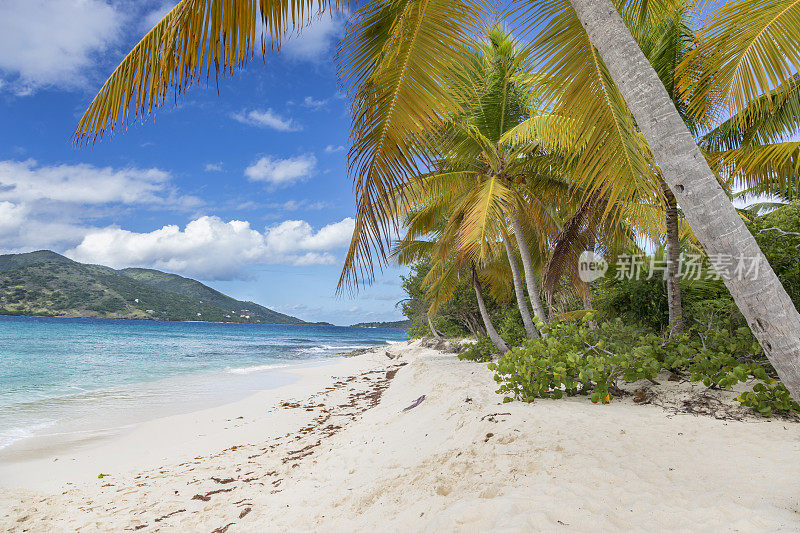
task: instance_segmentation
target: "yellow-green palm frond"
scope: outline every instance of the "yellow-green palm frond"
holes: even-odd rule
[[[800,142],[785,142],[763,145],[747,146],[733,150],[716,152],[707,155],[710,167],[726,180],[729,189],[747,189],[751,195],[764,193],[780,195],[790,191],[797,191],[800,187]]]
[[[243,66],[252,56],[258,38],[261,37],[262,52],[268,45],[278,48],[282,38],[287,32],[300,29],[310,21],[312,16],[334,9],[340,4],[327,0],[301,0],[297,1],[265,0],[182,0],[141,39],[116,68],[95,97],[79,122],[75,135],[76,140],[95,139],[107,132],[111,133],[120,125],[125,125],[131,117],[146,117],[164,103],[171,91],[176,96],[204,76],[207,82],[212,73],[226,75]]]
[[[482,286],[488,287],[490,296],[497,302],[509,303],[514,301],[515,295],[513,284],[513,278],[509,266],[508,260],[504,251],[496,256],[489,259],[486,263],[482,265],[479,274]]]
[[[457,201],[481,174],[471,171],[456,171],[444,172],[434,171],[413,178],[398,187],[396,208],[393,212],[397,215],[398,220],[405,218],[410,212],[419,210],[423,206],[429,207],[440,206],[439,209],[446,209]]]
[[[505,216],[509,206],[516,203],[514,192],[505,185],[502,179],[496,176],[487,177],[481,185],[473,189],[464,203],[464,218],[459,232],[458,247],[460,251],[477,262],[483,262],[489,257],[497,254],[499,247],[498,237],[500,224],[504,224]]]
[[[786,82],[768,94],[760,96],[743,110],[727,120],[703,136],[698,144],[707,151],[721,151],[730,150],[745,146],[773,143],[783,140],[789,135],[800,129],[800,75],[794,75]]]
[[[353,118],[349,159],[350,172],[354,179],[357,204],[355,228],[339,282],[339,288],[371,280],[374,274],[374,262],[385,264],[388,241],[396,225],[381,215],[380,205],[392,202],[391,190],[415,173],[425,154],[420,148],[421,134],[442,122],[442,118],[458,112],[457,91],[448,85],[447,74],[468,55],[470,29],[477,27],[482,5],[473,0],[372,0],[355,13],[341,48],[340,74],[349,88]]]
[[[505,132],[499,141],[504,144],[514,145],[537,146],[544,150],[551,152],[559,152],[567,154],[573,154],[582,150],[583,146],[577,143],[580,137],[573,121],[567,117],[560,116],[555,114],[536,114],[521,122]]]
[[[430,258],[434,244],[432,241],[409,239],[402,239],[396,243],[392,250],[392,254],[400,265],[410,265],[423,260]]]
[[[585,148],[574,153],[573,170],[575,184],[583,193],[585,199],[594,194],[609,198],[609,207],[620,201],[630,201],[645,191],[658,189],[648,147],[638,132],[634,121],[605,66],[590,41],[568,0],[534,0],[517,4],[517,21],[523,31],[537,31],[531,46],[535,51],[536,68],[553,81],[542,93],[552,104],[553,113],[571,120],[580,136],[577,143]]]
[[[426,289],[428,300],[430,305],[429,314],[435,314],[437,310],[451,299],[457,289],[458,283],[458,268],[454,262],[436,261],[432,263],[431,268],[425,277],[422,282],[422,287]]]
[[[689,54],[681,66],[681,89],[690,96],[690,112],[696,116],[706,113],[705,105],[736,114],[763,95],[782,85],[800,70],[800,0],[739,0],[729,2],[713,13],[698,35],[701,44]],[[760,104],[769,110],[772,101],[761,99]]]

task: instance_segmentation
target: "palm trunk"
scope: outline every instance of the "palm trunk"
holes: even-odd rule
[[[515,293],[527,337],[531,339],[539,337],[539,333],[532,321],[525,294],[523,285],[516,259],[516,255],[509,241],[508,235],[504,229],[502,232],[502,239],[507,253],[509,265],[512,275]]]
[[[677,335],[683,332],[682,301],[680,282],[679,278],[680,274],[679,223],[676,198],[666,183],[662,181],[661,185],[666,201],[666,222],[667,244],[666,248],[667,254],[666,282],[669,317],[670,336]]]
[[[522,225],[516,212],[512,209],[509,216],[520,254],[523,265],[523,269],[525,277],[526,286],[533,310],[535,316],[545,323],[548,322],[542,303],[538,286],[535,276],[531,257]]]
[[[584,286],[583,301],[583,308],[587,311],[593,311],[591,283],[582,281]],[[591,252],[595,252],[596,244],[594,234],[592,234],[589,238],[586,249]],[[588,325],[592,329],[596,329],[597,325],[595,320],[591,320]]]
[[[684,215],[709,257],[736,262],[743,257],[752,269],[745,276],[721,272],[724,282],[770,361],[794,399],[800,401],[800,315],[752,236],[718,183],[660,80],[626,27],[611,0],[570,0],[591,41],[607,67],[646,139],[665,180],[683,209]]]
[[[431,318],[430,315],[426,315],[427,317],[428,324],[434,339],[440,339],[441,337],[437,331],[434,326]]]
[[[485,305],[476,271],[473,264],[472,271],[472,282],[476,295],[480,312],[486,329],[487,334],[492,342],[501,353],[506,353],[509,349],[505,342],[495,329]]]

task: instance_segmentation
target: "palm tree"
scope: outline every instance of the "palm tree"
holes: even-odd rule
[[[577,16],[631,111],[649,146],[668,186],[674,193],[692,230],[709,255],[724,257],[747,257],[758,267],[758,275],[723,278],[726,285],[768,358],[795,399],[800,399],[800,315],[754,239],[721,187],[657,75],[628,30],[611,0],[570,0]],[[800,43],[800,25],[795,24],[793,35],[787,39],[785,32],[780,42],[789,44],[784,51]],[[738,11],[743,13],[750,2],[743,2]],[[772,45],[766,49],[774,51],[779,47]],[[795,70],[800,66],[800,61],[796,61]]]
[[[426,135],[419,150],[431,164],[433,171],[412,181],[405,189],[407,201],[417,206],[421,202],[453,208],[464,216],[450,216],[449,220],[465,224],[458,246],[480,261],[486,260],[486,253],[498,254],[489,243],[502,242],[512,275],[516,298],[527,336],[531,338],[540,335],[531,318],[514,247],[509,237],[509,225],[523,264],[524,278],[535,316],[543,322],[547,321],[534,269],[533,255],[528,244],[531,235],[537,252],[544,253],[558,226],[552,214],[553,206],[564,201],[569,192],[567,183],[553,176],[558,160],[549,154],[544,144],[557,145],[563,140],[552,126],[560,117],[537,114],[531,103],[535,96],[538,77],[523,69],[526,58],[518,49],[513,39],[497,25],[486,29],[484,41],[476,44],[473,57],[451,75],[468,81],[469,91],[460,96],[462,113],[450,119],[440,128]]]
[[[466,273],[474,290],[479,310],[486,334],[501,354],[508,351],[508,346],[499,334],[494,326],[483,296],[483,289],[479,276],[479,270],[474,259],[468,253],[453,253],[462,226],[463,212],[442,212],[440,198],[435,198],[424,207],[410,211],[405,217],[405,225],[408,229],[406,235],[396,243],[393,252],[399,263],[406,265],[421,261],[431,262],[431,267],[423,280],[423,285],[427,290],[430,307],[428,311],[429,322],[438,309],[453,297],[460,277]],[[431,212],[441,216],[431,217]],[[453,223],[450,219],[457,219]]]
[[[349,82],[353,113],[350,165],[358,198],[355,229],[340,284],[372,278],[375,260],[384,262],[394,226],[381,216],[383,203],[392,201],[391,188],[417,172],[416,137],[459,109],[452,88],[441,76],[468,56],[469,34],[478,27],[484,6],[473,0],[371,0],[352,15],[350,29],[341,49],[343,77]],[[664,87],[610,0],[530,0],[513,11],[529,28],[571,21],[585,29],[574,38],[556,36],[552,43],[538,41],[551,65],[558,65],[567,45],[576,45],[584,54],[578,64],[593,61],[594,71],[614,82],[622,103],[626,103],[693,230],[709,254],[752,257],[759,268],[758,275],[744,279],[727,278],[725,282],[777,372],[795,398],[800,400],[800,316],[752,237],[716,179]],[[328,1],[283,2],[216,0],[182,0],[126,57],[111,76],[80,121],[77,137],[97,136],[127,120],[130,106],[135,116],[149,113],[163,103],[171,88],[180,92],[212,70],[226,74],[244,65],[254,49],[257,26],[265,26],[265,40],[278,45],[285,30],[304,26],[314,13],[333,9]],[[720,60],[733,75],[715,77],[713,85],[743,76],[782,83],[800,66],[798,6],[789,0],[740,1],[723,8],[742,17],[754,6],[776,13],[774,17],[754,17],[738,42],[762,42],[778,36],[773,45],[736,48]],[[576,84],[581,76],[567,78],[555,68],[546,73],[577,97],[562,109],[586,131],[597,128],[601,105],[579,99],[588,90]],[[598,184],[621,153],[604,150],[609,137],[594,133],[584,163],[581,174]],[[739,94],[734,100],[750,101],[756,96],[750,89],[759,83],[732,84],[727,94]],[[795,23],[780,25],[781,32],[751,30],[760,24],[770,31],[778,17]],[[631,126],[625,122],[604,122],[617,130]],[[639,1],[622,2],[623,9],[638,9]],[[606,102],[615,105],[617,98],[606,94]],[[621,164],[640,165],[634,157]]]

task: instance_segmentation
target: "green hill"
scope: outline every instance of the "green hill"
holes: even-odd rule
[[[299,319],[277,312],[250,301],[240,301],[219,292],[195,280],[177,275],[151,269],[135,268],[127,268],[119,271],[121,273],[133,279],[164,291],[170,291],[229,312],[229,314],[248,315],[253,319],[268,323],[281,324],[302,324],[307,323]]]
[[[300,319],[279,313],[253,303],[235,300],[195,280],[154,270],[142,269],[115,270],[106,266],[82,264],[50,251],[40,251],[24,254],[0,255],[0,314],[109,318],[214,321],[223,322],[254,322],[278,324],[307,324]]]
[[[75,262],[57,253],[47,250],[42,250],[28,253],[0,255],[0,272],[46,262],[61,263],[73,263]]]

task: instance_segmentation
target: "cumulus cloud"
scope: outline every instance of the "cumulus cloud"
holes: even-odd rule
[[[181,194],[171,183],[171,174],[157,168],[143,169],[132,167],[122,168],[104,167],[82,164],[41,165],[34,160],[20,161],[0,161],[0,233],[3,237],[0,244],[5,252],[45,248],[62,249],[76,245],[92,227],[87,221],[112,214],[119,214],[121,209],[138,208],[154,208],[176,210],[194,209],[203,204],[199,198]]]
[[[354,228],[354,220],[348,217],[339,222],[325,226],[315,233],[309,223],[301,220],[289,220],[266,229],[265,241],[270,250],[280,255],[284,255],[294,253],[299,250],[314,251],[326,251],[348,245]]]
[[[132,167],[119,169],[108,167],[98,167],[86,164],[65,164],[49,166],[39,165],[36,160],[31,159],[24,161],[0,160],[0,200],[25,202],[42,201],[84,204],[104,204],[111,203],[165,205],[192,207],[200,201],[192,197],[181,197],[170,184],[171,174],[157,168],[141,169]]]
[[[49,85],[70,88],[82,86],[86,80],[85,74],[95,57],[109,48],[119,38],[123,17],[104,0],[18,0],[0,2],[0,72],[18,94],[28,94],[38,87]]]
[[[294,119],[282,116],[275,112],[270,108],[263,111],[253,110],[248,112],[236,113],[230,116],[235,120],[241,123],[253,126],[272,129],[277,131],[288,132],[300,131],[302,128]]]
[[[317,160],[313,154],[304,154],[299,156],[282,159],[269,156],[262,157],[245,169],[245,175],[252,181],[262,181],[276,187],[285,187],[306,180],[315,172]]]
[[[223,170],[222,165],[222,163],[207,163],[203,169],[207,172],[220,172]]]
[[[234,220],[226,222],[216,216],[204,216],[192,221],[183,229],[175,225],[169,225],[148,233],[136,233],[116,227],[103,228],[89,232],[78,245],[65,254],[78,261],[105,264],[113,267],[134,266],[145,266],[173,271],[208,279],[230,279],[243,276],[245,267],[260,264],[281,264],[304,265],[333,264],[337,261],[331,251],[347,245],[355,223],[351,217],[315,230],[305,221],[291,220],[266,228],[262,233],[252,228],[249,222]]]
[[[325,99],[316,99],[311,96],[306,96],[302,104],[305,107],[312,109],[320,109],[326,106],[329,100]]]
[[[28,210],[25,206],[6,201],[0,201],[0,235],[5,235],[16,231],[23,223]]]
[[[331,154],[340,152],[344,150],[344,146],[342,145],[327,145],[323,151],[327,154]]]
[[[330,57],[332,47],[335,41],[343,32],[345,21],[345,16],[333,16],[326,14],[315,17],[311,24],[287,39],[282,45],[281,54],[290,59],[299,61],[320,62]]]

